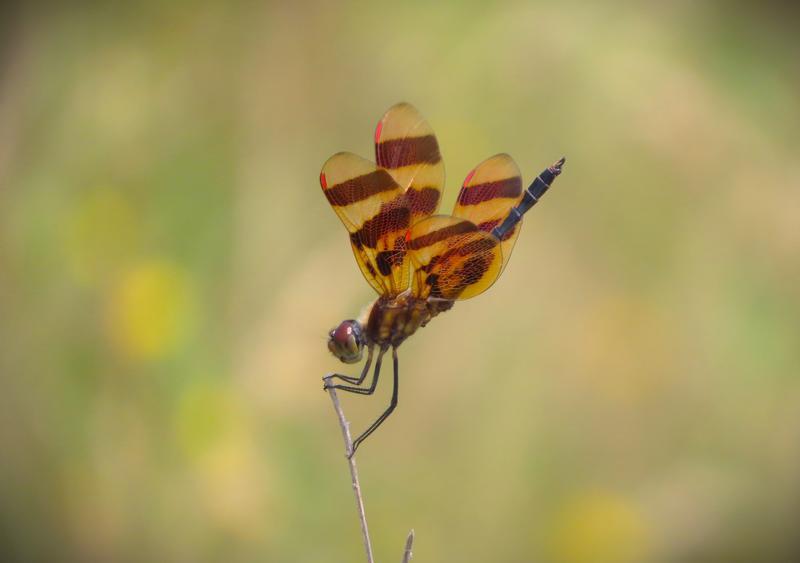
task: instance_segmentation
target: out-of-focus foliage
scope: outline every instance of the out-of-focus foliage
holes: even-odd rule
[[[338,427],[319,377],[339,366],[325,349],[326,330],[373,298],[351,255],[346,234],[320,192],[316,179],[323,160],[340,149],[370,155],[373,126],[386,107],[404,99],[418,105],[438,133],[449,177],[444,209],[450,208],[461,180],[474,164],[496,152],[511,152],[528,179],[565,153],[565,174],[527,220],[508,268],[491,291],[444,314],[401,348],[402,383],[399,409],[358,454],[376,551],[381,560],[399,559],[404,533],[415,526],[419,561],[575,563],[793,561],[798,551],[800,444],[800,44],[790,4],[705,3],[338,3],[152,2],[75,3],[5,12],[0,65],[0,543],[4,561],[359,561],[362,552]],[[388,384],[375,398],[344,398],[354,429],[362,428],[387,402]]]

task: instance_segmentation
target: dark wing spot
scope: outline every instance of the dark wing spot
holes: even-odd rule
[[[393,266],[401,266],[405,258],[405,250],[388,250],[377,253],[375,260],[379,271],[382,275],[387,276],[391,274],[391,270]]]
[[[431,288],[430,297],[442,298],[441,290],[438,282],[439,278],[439,274],[430,274],[425,278],[425,283]]]

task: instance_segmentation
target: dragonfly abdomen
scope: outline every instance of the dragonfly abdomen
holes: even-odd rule
[[[538,176],[534,180],[524,193],[522,198],[517,206],[512,207],[508,215],[500,225],[496,227],[491,231],[494,236],[501,240],[512,230],[530,208],[534,206],[549,188],[557,176],[561,173],[565,158],[561,159],[546,169]]]

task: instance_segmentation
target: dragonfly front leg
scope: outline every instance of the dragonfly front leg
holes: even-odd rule
[[[360,444],[384,422],[397,406],[398,402],[399,374],[399,367],[397,354],[395,346],[392,348],[393,356],[393,390],[390,404],[384,413],[380,415],[376,421],[371,424],[369,428],[354,440],[352,452],[347,457],[352,457]],[[381,356],[383,351],[382,349]],[[379,360],[380,363],[380,355]]]
[[[368,356],[365,364],[359,377],[356,377],[339,374],[330,374],[323,377],[324,385],[323,389],[326,389],[331,386],[329,383],[332,379],[337,378],[349,383],[360,386],[362,384],[368,373],[372,362],[373,352],[374,347],[371,343],[368,348]]]
[[[371,384],[368,388],[336,384],[331,384],[329,380],[332,376],[326,376],[325,379],[324,389],[333,388],[339,390],[365,395],[369,395],[373,394],[377,386],[378,381],[381,368],[382,358],[387,348],[382,347],[378,354]],[[366,372],[368,369],[372,354],[372,348],[370,348],[368,360],[368,364],[365,366],[365,370],[362,372],[362,376],[358,382],[361,383],[366,376]]]

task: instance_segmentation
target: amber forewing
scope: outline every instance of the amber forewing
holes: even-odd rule
[[[411,213],[406,203],[404,190],[390,173],[371,162],[351,153],[337,153],[324,164],[320,177],[320,183],[328,200],[350,234],[351,245],[360,269],[369,283],[380,295],[395,296],[408,288],[410,276],[404,238],[411,224]]]
[[[429,124],[414,107],[406,103],[400,103],[390,108],[379,121],[375,133],[375,153],[378,166],[387,169],[400,187],[406,190],[407,205],[410,209],[412,225],[418,221],[435,213],[438,207],[444,183],[444,168],[437,140]]]
[[[522,180],[519,168],[508,154],[498,154],[484,161],[469,173],[464,182],[454,207],[453,216],[471,220],[482,231],[489,232],[501,223],[508,215],[512,207],[519,203],[523,193]],[[503,268],[508,261],[521,228],[521,221],[502,239]]]
[[[450,216],[436,215],[414,224],[409,232],[407,247],[415,270],[412,289],[414,296],[421,298],[439,298],[453,300],[461,300],[473,297],[488,289],[500,274],[502,267],[502,255],[500,243],[496,237],[479,229],[470,221]]]

